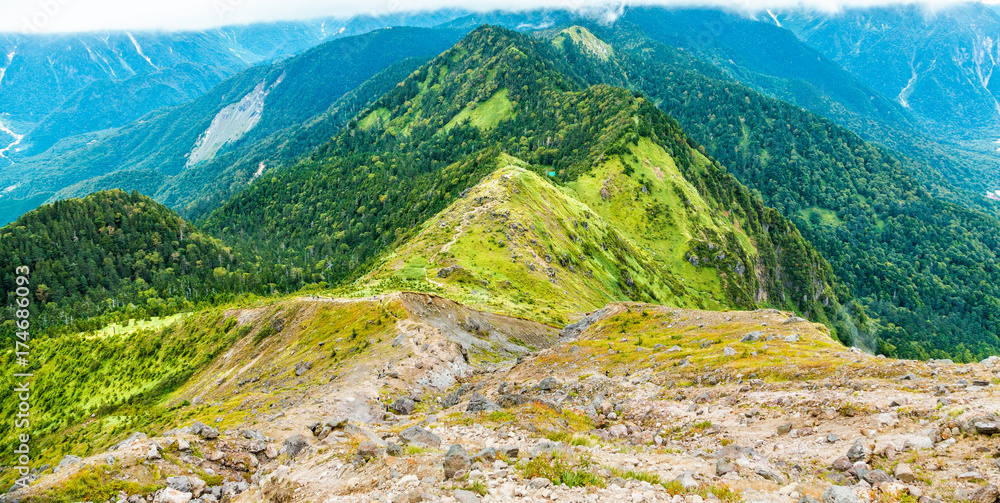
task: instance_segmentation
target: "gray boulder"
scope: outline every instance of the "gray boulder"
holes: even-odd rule
[[[558,387],[559,385],[559,381],[552,377],[546,377],[540,381],[538,386],[540,390],[549,391]]]
[[[460,472],[467,472],[471,466],[471,457],[464,447],[459,444],[453,444],[446,453],[443,464],[444,468],[444,475],[445,479],[450,479]]]
[[[822,503],[860,503],[860,499],[856,493],[851,489],[847,487],[836,485],[832,485],[822,493]]]
[[[68,467],[80,464],[82,462],[82,458],[77,456],[71,455],[65,455],[53,470],[52,473],[54,474],[59,472]]]
[[[291,458],[295,458],[305,449],[309,446],[309,442],[305,436],[301,434],[294,434],[284,440],[283,447],[284,452]]]
[[[871,450],[860,441],[856,441],[852,446],[847,453],[847,457],[851,462],[867,461],[871,454]]]
[[[192,492],[192,487],[190,482],[186,476],[176,476],[172,477],[168,477],[166,480],[167,486],[178,491],[186,493]]]
[[[398,399],[390,405],[390,409],[395,413],[401,415],[409,415],[414,411],[415,407],[415,401],[408,397],[403,397]]]
[[[297,377],[302,375],[306,372],[311,369],[313,365],[312,362],[307,361],[303,361],[296,364],[295,369],[295,374]]]
[[[474,393],[471,397],[465,412],[492,412],[501,410],[500,406],[485,397],[479,393]]]
[[[543,441],[538,444],[530,451],[530,455],[532,458],[545,455],[551,455],[555,453],[560,449],[560,445],[556,443],[548,441]]]
[[[454,496],[455,500],[459,503],[480,503],[480,498],[473,492],[461,489],[455,489]]]
[[[973,503],[995,503],[1000,497],[1000,491],[996,485],[990,484],[981,487],[973,491],[968,500]]]
[[[442,443],[440,438],[427,429],[415,425],[405,429],[399,434],[400,441],[405,444],[411,444],[418,447],[439,447]]]
[[[753,342],[758,341],[762,339],[764,335],[764,333],[760,331],[753,331],[746,334],[741,338],[741,342]]]
[[[378,457],[381,453],[381,449],[379,445],[369,439],[360,443],[357,451],[357,455],[364,460],[369,460]]]

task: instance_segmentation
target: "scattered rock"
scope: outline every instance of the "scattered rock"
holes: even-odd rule
[[[983,479],[983,476],[979,472],[975,471],[968,471],[958,474],[957,479],[962,481],[977,480]]]
[[[480,503],[480,498],[473,492],[461,489],[456,489],[454,492],[454,496],[455,500],[459,503]]]
[[[557,452],[560,448],[559,444],[553,442],[547,441],[543,441],[538,444],[531,450],[530,455],[533,458],[540,456],[547,455],[551,455]]]
[[[986,416],[984,417],[979,417],[971,419],[969,423],[976,432],[982,435],[992,435],[1000,433],[1000,421],[997,421],[993,416]]]
[[[187,503],[192,500],[193,496],[190,492],[182,492],[172,488],[168,487],[157,493],[153,500],[153,503]]]
[[[531,480],[528,485],[532,489],[537,490],[552,486],[552,482],[547,478],[542,477],[538,477]]]
[[[381,446],[370,440],[366,440],[359,444],[356,454],[362,459],[366,461],[378,457],[381,453]]]
[[[474,457],[476,461],[492,462],[496,460],[496,449],[492,447],[487,447],[480,450]]]
[[[694,478],[693,473],[689,471],[686,471],[674,479],[676,482],[680,483],[685,490],[692,491],[696,490],[700,485]]]
[[[762,339],[764,335],[764,333],[760,331],[753,331],[746,334],[741,338],[740,342],[754,342],[758,341]]]
[[[860,441],[856,441],[852,446],[847,453],[847,457],[851,462],[863,461],[867,461],[872,454],[870,449]]]
[[[788,483],[784,476],[778,473],[763,467],[759,467],[755,469],[755,473],[760,476],[777,484],[782,485]]]
[[[969,501],[973,503],[995,503],[1000,497],[1000,491],[996,485],[990,484],[978,488],[969,495]]]
[[[911,467],[906,463],[900,462],[895,468],[893,472],[894,477],[899,480],[905,483],[911,483],[915,480],[915,476],[913,471]]]
[[[174,476],[166,478],[167,487],[174,489],[180,492],[191,492],[191,484],[186,476]]]
[[[727,346],[723,348],[723,355],[728,357],[729,356],[736,356],[738,352],[734,349],[728,346]]]
[[[841,457],[835,460],[832,465],[832,468],[839,471],[844,472],[851,470],[854,466],[852,461],[851,461],[846,457]]]

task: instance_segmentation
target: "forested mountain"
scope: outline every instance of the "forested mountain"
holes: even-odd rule
[[[789,305],[819,319],[850,324],[850,316],[838,311],[838,300],[848,297],[830,276],[827,265],[787,220],[763,204],[712,160],[704,156],[675,123],[647,101],[619,88],[584,88],[577,77],[560,72],[558,49],[547,42],[500,28],[484,26],[417,71],[351,122],[350,126],[300,164],[254,184],[211,215],[206,228],[250,253],[297,271],[304,282],[339,282],[356,275],[377,257],[413,235],[419,226],[498,168],[513,162],[580,192],[579,199],[593,204],[593,213],[623,229],[622,234],[577,236],[581,249],[558,245],[554,237],[546,254],[564,270],[593,275],[607,287],[605,298],[635,298],[682,305],[702,298],[711,305]],[[686,237],[658,237],[651,229],[660,225],[680,229]],[[657,259],[648,261],[627,251],[636,243]],[[598,205],[617,196],[628,202],[619,203],[619,212]],[[608,263],[590,257],[600,249],[618,257]],[[669,183],[653,180],[675,170]],[[608,228],[594,220],[595,229]]]
[[[36,326],[44,328],[68,324],[79,330],[100,328],[115,317],[100,316],[119,312],[125,319],[171,314],[203,302],[217,301],[240,292],[265,291],[267,285],[260,285],[265,276],[256,266],[242,263],[229,247],[203,233],[163,206],[142,195],[116,190],[92,194],[82,199],[59,201],[28,213],[0,230],[0,286],[7,295],[2,313],[2,328],[4,337],[12,333],[16,267],[30,267],[33,295],[31,307]]]
[[[1000,290],[985,278],[996,276],[1000,226],[996,219],[934,197],[914,175],[916,168],[884,148],[866,142],[849,131],[796,106],[766,97],[737,83],[686,52],[621,30],[593,28],[611,43],[615,56],[606,61],[579,56],[586,52],[579,48],[565,56],[591,81],[625,85],[646,93],[737,177],[792,220],[833,265],[834,271],[881,322],[882,351],[909,357],[946,356],[969,359],[1000,349],[1000,326],[991,311],[1000,304]]]
[[[915,160],[908,165],[934,194],[969,207],[997,214],[1000,206],[983,197],[983,192],[994,185],[1000,169],[1000,156],[990,156],[944,137],[934,128],[927,129],[924,122],[909,109],[845,69],[783,27],[774,24],[774,18],[763,12],[755,17],[716,10],[648,8],[627,9],[616,25],[620,29],[639,28],[641,32],[630,32],[633,37],[646,37],[692,53],[725,73],[725,80],[733,79],[759,92],[802,107],[846,127],[870,142],[881,144]]]
[[[1000,125],[1000,112],[997,108],[998,84],[991,76],[999,64],[1000,14],[990,7],[978,2],[966,2],[935,8],[914,4],[848,10],[833,15],[800,11],[778,12],[778,21],[808,43],[866,83],[910,110],[945,136],[969,140],[996,137],[995,132]]]
[[[941,171],[955,185],[972,190],[994,215],[998,210],[996,190],[1000,189],[1000,154],[997,148],[997,128],[1000,124],[999,90],[996,79],[991,78],[1000,63],[1000,15],[995,8],[980,3],[968,2],[932,8],[914,4],[865,9],[851,9],[834,15],[797,11],[778,13],[776,18],[806,42],[851,72],[868,85],[897,102],[917,118],[927,135],[938,140],[945,148]],[[956,153],[962,165],[952,173],[954,157]],[[932,156],[923,160],[935,166],[940,162]]]
[[[20,159],[15,167],[0,172],[0,186],[15,186],[1,200],[21,198],[37,202],[41,198],[78,197],[97,190],[116,188],[141,191],[175,208],[181,208],[200,196],[207,183],[224,189],[235,183],[240,189],[261,173],[259,162],[238,173],[230,165],[211,162],[221,153],[240,151],[283,129],[299,126],[325,113],[333,103],[388,66],[411,57],[429,58],[451,45],[463,34],[457,31],[409,28],[379,30],[362,35],[334,40],[287,60],[246,70],[220,84],[203,96],[187,104],[151,114],[136,122],[91,141],[71,147],[52,149],[35,157]],[[11,220],[28,208],[5,203],[0,220]],[[362,96],[358,109],[374,96]],[[229,191],[222,190],[215,196],[224,197]],[[313,141],[314,147],[324,140]]]

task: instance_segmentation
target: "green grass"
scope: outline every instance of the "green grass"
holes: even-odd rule
[[[118,479],[120,473],[114,468],[105,465],[96,467],[84,467],[64,482],[59,488],[48,491],[40,501],[51,503],[72,503],[82,501],[101,501],[114,500],[122,490],[129,495],[140,494],[150,494],[163,487],[163,484],[151,482],[143,483]]]
[[[385,351],[395,333],[395,322],[406,313],[398,303],[371,301],[344,303],[321,303],[271,300],[276,303],[258,305],[258,316],[242,327],[225,313],[231,306],[209,309],[181,319],[157,332],[141,329],[97,337],[82,333],[37,341],[32,349],[40,366],[34,369],[32,423],[32,439],[39,454],[35,465],[54,464],[65,454],[89,456],[137,431],[153,434],[199,420],[223,429],[244,423],[257,410],[258,414],[294,390],[330,381],[330,375],[350,358],[352,363],[365,361],[373,351]],[[260,368],[271,369],[267,377],[275,386],[265,393],[261,384],[241,384],[240,367],[215,358],[231,350],[234,360],[248,363],[257,359]],[[0,432],[0,455],[12,448],[14,431]],[[299,378],[291,370],[299,361],[310,360],[314,368]],[[12,390],[11,375],[0,376],[0,397]],[[14,473],[8,470],[0,479],[0,484],[12,484]],[[3,406],[16,407],[16,400],[4,400]],[[281,330],[274,329],[273,321],[281,319]],[[197,396],[202,399],[202,405],[191,405]],[[215,402],[221,403],[220,408],[204,405]],[[0,360],[11,355],[0,354]]]
[[[500,89],[484,102],[465,107],[457,114],[442,128],[442,132],[446,132],[455,126],[467,120],[471,125],[480,129],[489,129],[495,127],[503,120],[511,118],[513,114],[513,107],[508,98],[508,89]]]
[[[647,471],[624,470],[614,467],[610,470],[614,476],[626,479],[630,479],[645,482],[656,485],[662,484],[660,476],[655,473]]]
[[[556,486],[564,484],[568,487],[583,487],[587,486],[606,487],[606,480],[594,473],[594,466],[589,458],[581,456],[575,460],[569,460],[559,456],[537,456],[519,467],[523,478],[530,479],[541,477],[547,478]]]
[[[358,126],[363,129],[366,130],[370,129],[381,121],[383,124],[387,123],[391,116],[389,110],[385,108],[380,108],[373,111],[359,121]]]
[[[149,320],[138,320],[132,319],[127,324],[113,323],[95,332],[95,335],[101,337],[111,335],[127,335],[142,330],[160,330],[169,326],[175,322],[191,315],[191,313],[180,313],[170,316],[162,317],[153,317]]]

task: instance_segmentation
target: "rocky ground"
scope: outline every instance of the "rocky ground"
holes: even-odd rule
[[[1000,357],[974,364],[888,360],[834,344],[822,327],[774,310],[716,313],[620,303],[600,311],[563,330],[556,344],[513,358],[469,360],[444,327],[416,329],[414,319],[401,320],[395,346],[426,352],[435,347],[434,359],[406,358],[382,368],[369,368],[355,386],[313,386],[277,413],[225,431],[200,423],[149,435],[135,434],[106,452],[83,459],[67,457],[56,469],[45,469],[30,490],[6,494],[7,501],[45,500],[46,491],[71,483],[82,470],[103,469],[117,479],[151,483],[147,492],[120,493],[108,501],[181,503],[254,502],[580,501],[585,502],[808,502],[969,501],[992,503],[1000,499],[1000,444],[991,436],[1000,432],[996,386]]]

